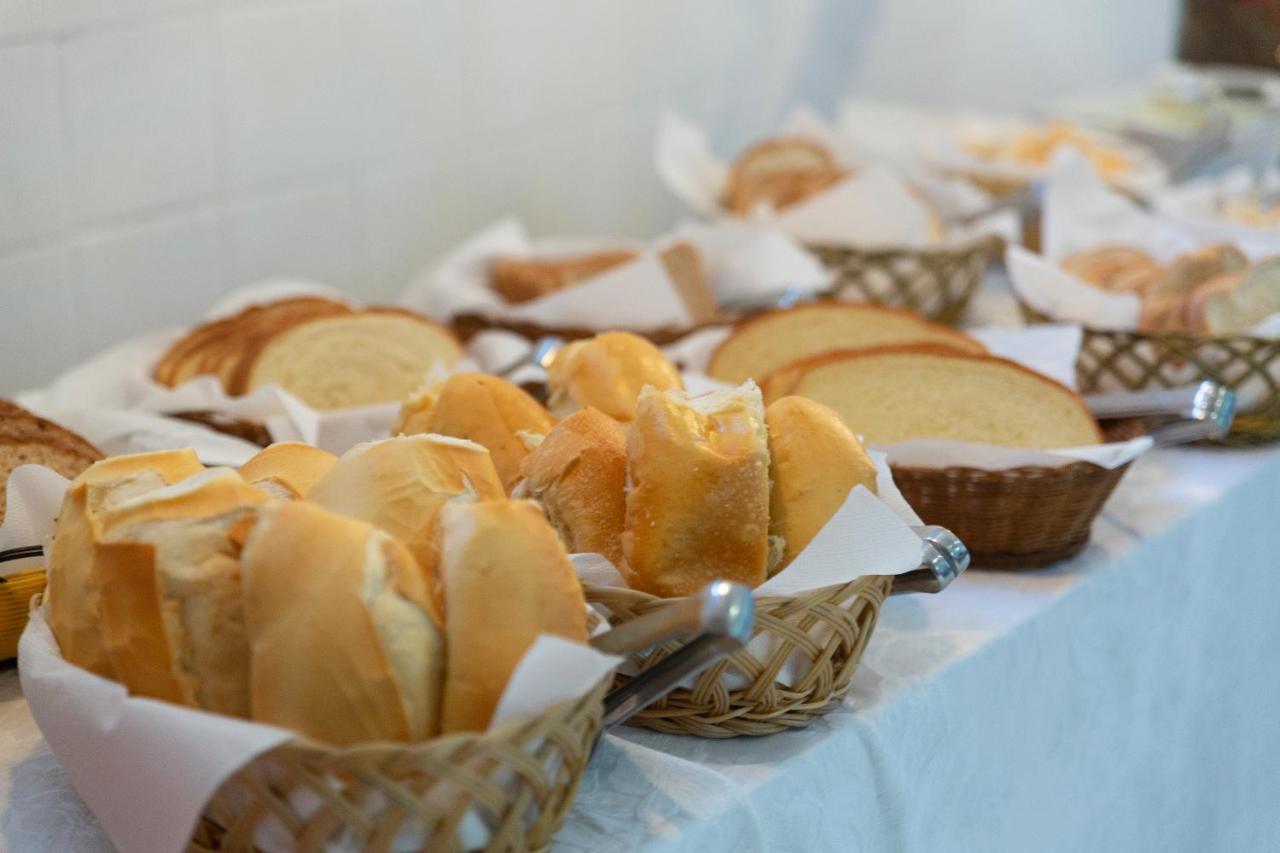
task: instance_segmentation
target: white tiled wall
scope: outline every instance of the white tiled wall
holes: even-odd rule
[[[798,97],[827,109],[849,89],[943,102],[1016,107],[1043,94],[1145,68],[1167,52],[1174,0],[1082,0],[1082,4],[1029,4],[1014,0],[388,0],[0,0],[0,394],[42,382],[77,360],[131,334],[191,320],[225,289],[269,275],[305,275],[333,283],[367,299],[390,299],[419,265],[494,217],[513,211],[544,232],[652,234],[671,226],[680,212],[652,176],[651,143],[656,116],[665,105],[678,108],[711,126],[716,144],[732,149],[766,131]],[[1067,31],[1077,16],[1082,20],[1074,47]],[[1073,60],[1082,49],[1089,62],[1084,73]]]

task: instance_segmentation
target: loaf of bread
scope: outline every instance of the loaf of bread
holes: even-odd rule
[[[74,478],[103,456],[101,452],[84,438],[13,403],[0,399],[0,523],[3,522],[7,506],[7,480],[14,469],[25,464],[38,464],[50,468],[68,479]]]
[[[143,494],[183,480],[204,470],[194,452],[188,449],[117,456],[93,464],[73,480],[63,499],[49,553],[48,582],[45,594],[50,627],[65,659],[100,676],[111,678],[116,676],[102,636],[102,583],[95,569],[96,550],[101,540],[101,515],[118,504]]]
[[[660,391],[648,386],[641,392],[627,440],[628,475],[631,487],[627,494],[622,573],[631,587],[665,597],[691,594],[717,578],[756,586],[765,580],[769,566],[781,557],[780,543],[769,543],[769,460],[763,404],[758,389],[749,382],[744,386],[691,397],[680,391]]]
[[[441,572],[445,594],[447,658],[441,731],[446,732],[483,730],[489,722],[512,672],[539,634],[551,634],[579,643],[586,643],[586,606],[581,587],[561,542],[533,502],[500,500],[471,503],[453,502],[442,508],[440,518],[442,541]]]
[[[380,740],[408,741],[429,738],[438,728],[443,651],[424,577],[409,551],[392,536],[366,523],[333,513],[306,501],[279,502],[262,511],[244,546],[242,557],[244,611],[250,654],[250,700],[253,719],[285,727],[324,742],[341,745]]]
[[[794,396],[777,399],[766,408],[765,417],[768,435],[770,493],[769,533],[774,540],[782,543],[782,558],[771,570],[771,575],[786,568],[811,541],[842,505],[852,489],[861,485],[876,493],[876,467],[858,439],[831,409],[812,400]]]
[[[590,339],[570,343],[557,354],[547,370],[548,406],[556,417],[562,418],[584,407],[592,407],[619,421],[628,422],[633,418],[637,396],[644,387],[651,386],[659,390],[684,389],[679,372],[660,350],[646,339],[632,333],[615,331],[601,333]]]
[[[616,249],[555,258],[499,257],[490,265],[490,285],[508,303],[517,304],[533,300],[573,285],[635,259],[638,253],[627,249]]]
[[[555,420],[541,405],[523,390],[502,378],[486,374],[461,373],[419,390],[405,399],[392,430],[392,435],[403,434],[434,433],[472,441],[487,449],[505,489],[509,491],[520,477],[520,464],[535,444],[552,429]]]
[[[914,439],[941,439],[1022,448],[1048,449],[1097,444],[1103,439],[1097,425],[1079,395],[1055,381],[1008,360],[935,345],[908,345],[839,351],[811,357],[787,369],[792,381],[785,393],[807,397],[832,408],[852,431],[871,443],[883,445]]]
[[[848,173],[837,164],[830,151],[815,141],[800,137],[780,137],[759,142],[745,150],[732,164],[722,196],[722,205],[730,212],[740,216],[748,215],[762,205],[779,211],[805,200],[847,177]]]
[[[549,521],[569,551],[601,554],[617,567],[622,563],[622,536],[625,520],[625,498],[627,473],[626,430],[619,422],[592,408],[584,408],[562,420],[524,460],[521,467],[522,479],[513,492],[513,497],[534,499],[541,505]]]
[[[337,461],[337,457],[331,453],[301,442],[280,442],[268,446],[244,463],[239,470],[244,479],[277,499],[296,499],[306,497],[312,487],[331,470]]]
[[[930,322],[909,311],[858,304],[827,302],[801,305],[767,312],[739,324],[711,355],[707,370],[709,375],[724,382],[739,383],[749,378],[761,383],[776,370],[799,359],[832,350],[909,343],[938,343],[975,353],[985,353],[985,347],[978,341],[958,331]],[[766,387],[766,399],[775,399]]]

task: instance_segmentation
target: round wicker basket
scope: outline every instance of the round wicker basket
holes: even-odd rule
[[[751,643],[701,673],[691,687],[677,687],[665,697],[635,714],[627,723],[667,733],[720,738],[744,735],[765,735],[806,725],[838,705],[849,688],[856,669],[877,622],[880,607],[891,588],[893,577],[868,576],[794,596],[760,596],[755,599],[755,624]],[[583,584],[588,602],[603,607],[615,627],[671,602],[637,590]],[[640,673],[659,663],[680,646],[671,642],[631,658],[630,662]]]
[[[989,265],[1002,254],[1003,242],[997,237],[986,237],[959,248],[915,249],[862,249],[836,245],[811,244],[807,246],[834,275],[832,288],[837,298],[864,301],[875,304],[911,309],[931,320],[949,324],[959,324],[971,298],[981,284]]]
[[[192,851],[255,851],[262,832],[272,838],[272,846],[318,853],[339,839],[347,846],[375,852],[404,848],[403,834],[415,849],[467,850],[464,817],[471,811],[489,830],[481,849],[492,851],[545,850],[564,820],[599,731],[603,699],[608,678],[582,698],[561,704],[536,717],[509,721],[487,732],[455,734],[416,744],[378,743],[339,748],[302,740],[289,742],[267,752],[229,778],[209,802],[188,847]]]

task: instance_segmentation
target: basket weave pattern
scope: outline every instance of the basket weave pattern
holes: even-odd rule
[[[793,596],[760,596],[755,600],[755,624],[751,643],[701,673],[691,688],[679,687],[632,717],[628,723],[667,733],[719,738],[743,735],[764,735],[804,726],[836,706],[848,690],[855,671],[876,624],[880,607],[892,584],[892,577],[871,576]],[[632,589],[584,585],[588,602],[604,606],[614,627],[665,605],[670,601]],[[674,642],[632,657],[631,662],[642,673],[680,647]],[[802,662],[788,683],[779,683],[785,663],[794,655]]]
[[[911,309],[934,321],[953,324],[960,321],[974,292],[978,289],[991,262],[1003,249],[999,238],[989,237],[959,248],[929,249],[861,249],[835,245],[811,244],[807,246],[834,275],[833,289],[838,298],[863,301],[886,306]]]
[[[377,743],[337,749],[305,740],[286,743],[259,757],[228,780],[209,803],[188,848],[193,851],[253,851],[255,834],[269,824],[296,851],[322,851],[327,843],[343,837],[365,851],[388,851],[399,833],[414,832],[416,847],[435,850],[463,850],[462,822],[469,809],[491,828],[485,851],[545,850],[565,818],[599,730],[607,679],[585,696],[558,706],[537,717],[510,721],[488,732],[451,735],[416,744]]]

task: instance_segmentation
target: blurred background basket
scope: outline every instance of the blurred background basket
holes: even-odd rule
[[[45,569],[30,569],[5,576],[0,584],[0,661],[16,658],[19,639],[28,622],[31,598],[44,591],[47,581]]]
[[[834,275],[832,290],[837,298],[914,310],[930,320],[953,325],[960,322],[972,296],[982,284],[986,271],[1003,250],[1003,241],[993,236],[981,239],[962,247],[929,249],[862,249],[836,245],[810,244],[806,245]]]
[[[190,843],[190,851],[253,851],[269,837],[272,848],[319,853],[341,838],[342,848],[376,851],[406,849],[459,850],[476,848],[492,851],[545,850],[565,818],[598,734],[608,678],[580,699],[558,705],[537,717],[512,720],[487,732],[454,734],[415,744],[379,743],[339,748],[308,741],[291,741],[265,753],[228,780],[210,801]],[[473,833],[479,825],[470,812],[490,828],[487,840],[474,840]]]
[[[760,596],[755,599],[755,623],[751,643],[700,673],[691,687],[679,687],[629,718],[628,723],[662,732],[716,738],[768,734],[805,726],[838,705],[844,697],[877,622],[880,608],[892,585],[892,576],[868,576],[794,596]],[[614,628],[671,602],[634,589],[583,584],[588,603],[604,607]],[[675,641],[631,657],[630,661],[640,673],[649,670],[681,647]],[[785,684],[780,682],[785,664],[794,656],[797,660]],[[629,677],[618,674],[618,682],[625,683]]]

